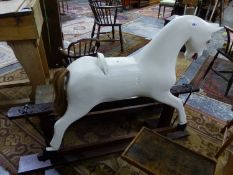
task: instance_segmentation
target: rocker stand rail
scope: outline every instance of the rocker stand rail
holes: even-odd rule
[[[129,135],[128,135],[115,138],[106,140],[99,142],[91,144],[84,144],[77,147],[71,147],[67,149],[64,149],[56,153],[50,155],[50,159],[45,161],[41,161],[37,158],[41,156],[38,154],[34,154],[23,156],[20,157],[19,163],[18,174],[27,174],[38,171],[44,172],[49,169],[59,166],[74,163],[92,158],[108,155],[114,153],[119,153],[123,152],[133,139],[136,135],[137,133]],[[159,128],[152,130],[168,137],[171,132],[175,131],[175,128]],[[185,131],[183,136],[187,136],[188,135]],[[173,139],[174,134],[172,134],[171,138]]]
[[[143,97],[136,97],[138,98],[133,98],[124,100],[114,101],[114,103],[110,102],[106,103],[103,103],[95,107],[88,115],[99,113],[100,113],[101,110],[103,113],[108,112],[112,112],[121,110],[125,110],[140,107],[152,106],[159,103],[149,98]],[[10,120],[21,118],[25,118],[37,116],[38,118],[38,115],[45,116],[45,115],[53,112],[53,103],[43,103],[39,104],[36,104],[28,105],[13,107],[8,110],[7,115]],[[177,96],[181,94],[190,93],[190,91],[195,92],[199,91],[199,88],[193,86],[191,91],[191,87],[187,85],[176,85],[172,87],[171,92],[173,94]]]

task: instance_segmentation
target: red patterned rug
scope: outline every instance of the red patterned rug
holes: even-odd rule
[[[207,59],[198,72],[193,80],[193,83],[200,86],[204,91],[203,92],[205,95],[215,99],[232,105],[233,103],[233,85],[231,88],[229,92],[227,97],[224,96],[225,90],[226,92],[227,83],[224,79],[219,76],[212,71],[210,70],[204,80],[203,79],[203,75],[208,66],[211,59]],[[215,61],[214,68],[217,70],[233,70],[232,63],[223,59],[218,59]],[[231,76],[229,74],[227,75],[226,73],[226,77],[227,77]]]

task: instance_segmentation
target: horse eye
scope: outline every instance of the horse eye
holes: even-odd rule
[[[210,40],[209,40],[205,43],[208,44],[210,43]]]

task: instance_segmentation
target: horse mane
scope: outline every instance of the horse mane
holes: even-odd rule
[[[52,82],[54,90],[55,95],[54,104],[54,112],[60,116],[62,116],[65,112],[67,108],[67,94],[65,88],[66,90],[66,85],[68,81],[69,77],[69,73],[70,73],[68,69],[64,68],[64,69],[59,70],[55,72],[54,77]]]

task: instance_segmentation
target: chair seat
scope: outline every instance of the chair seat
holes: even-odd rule
[[[161,6],[169,6],[173,7],[175,3],[175,0],[161,0],[160,3]]]
[[[159,19],[160,14],[160,10],[162,6],[164,7],[163,10],[163,17],[164,15],[166,6],[167,7],[174,7],[176,3],[176,0],[160,0],[159,6],[158,17]]]

